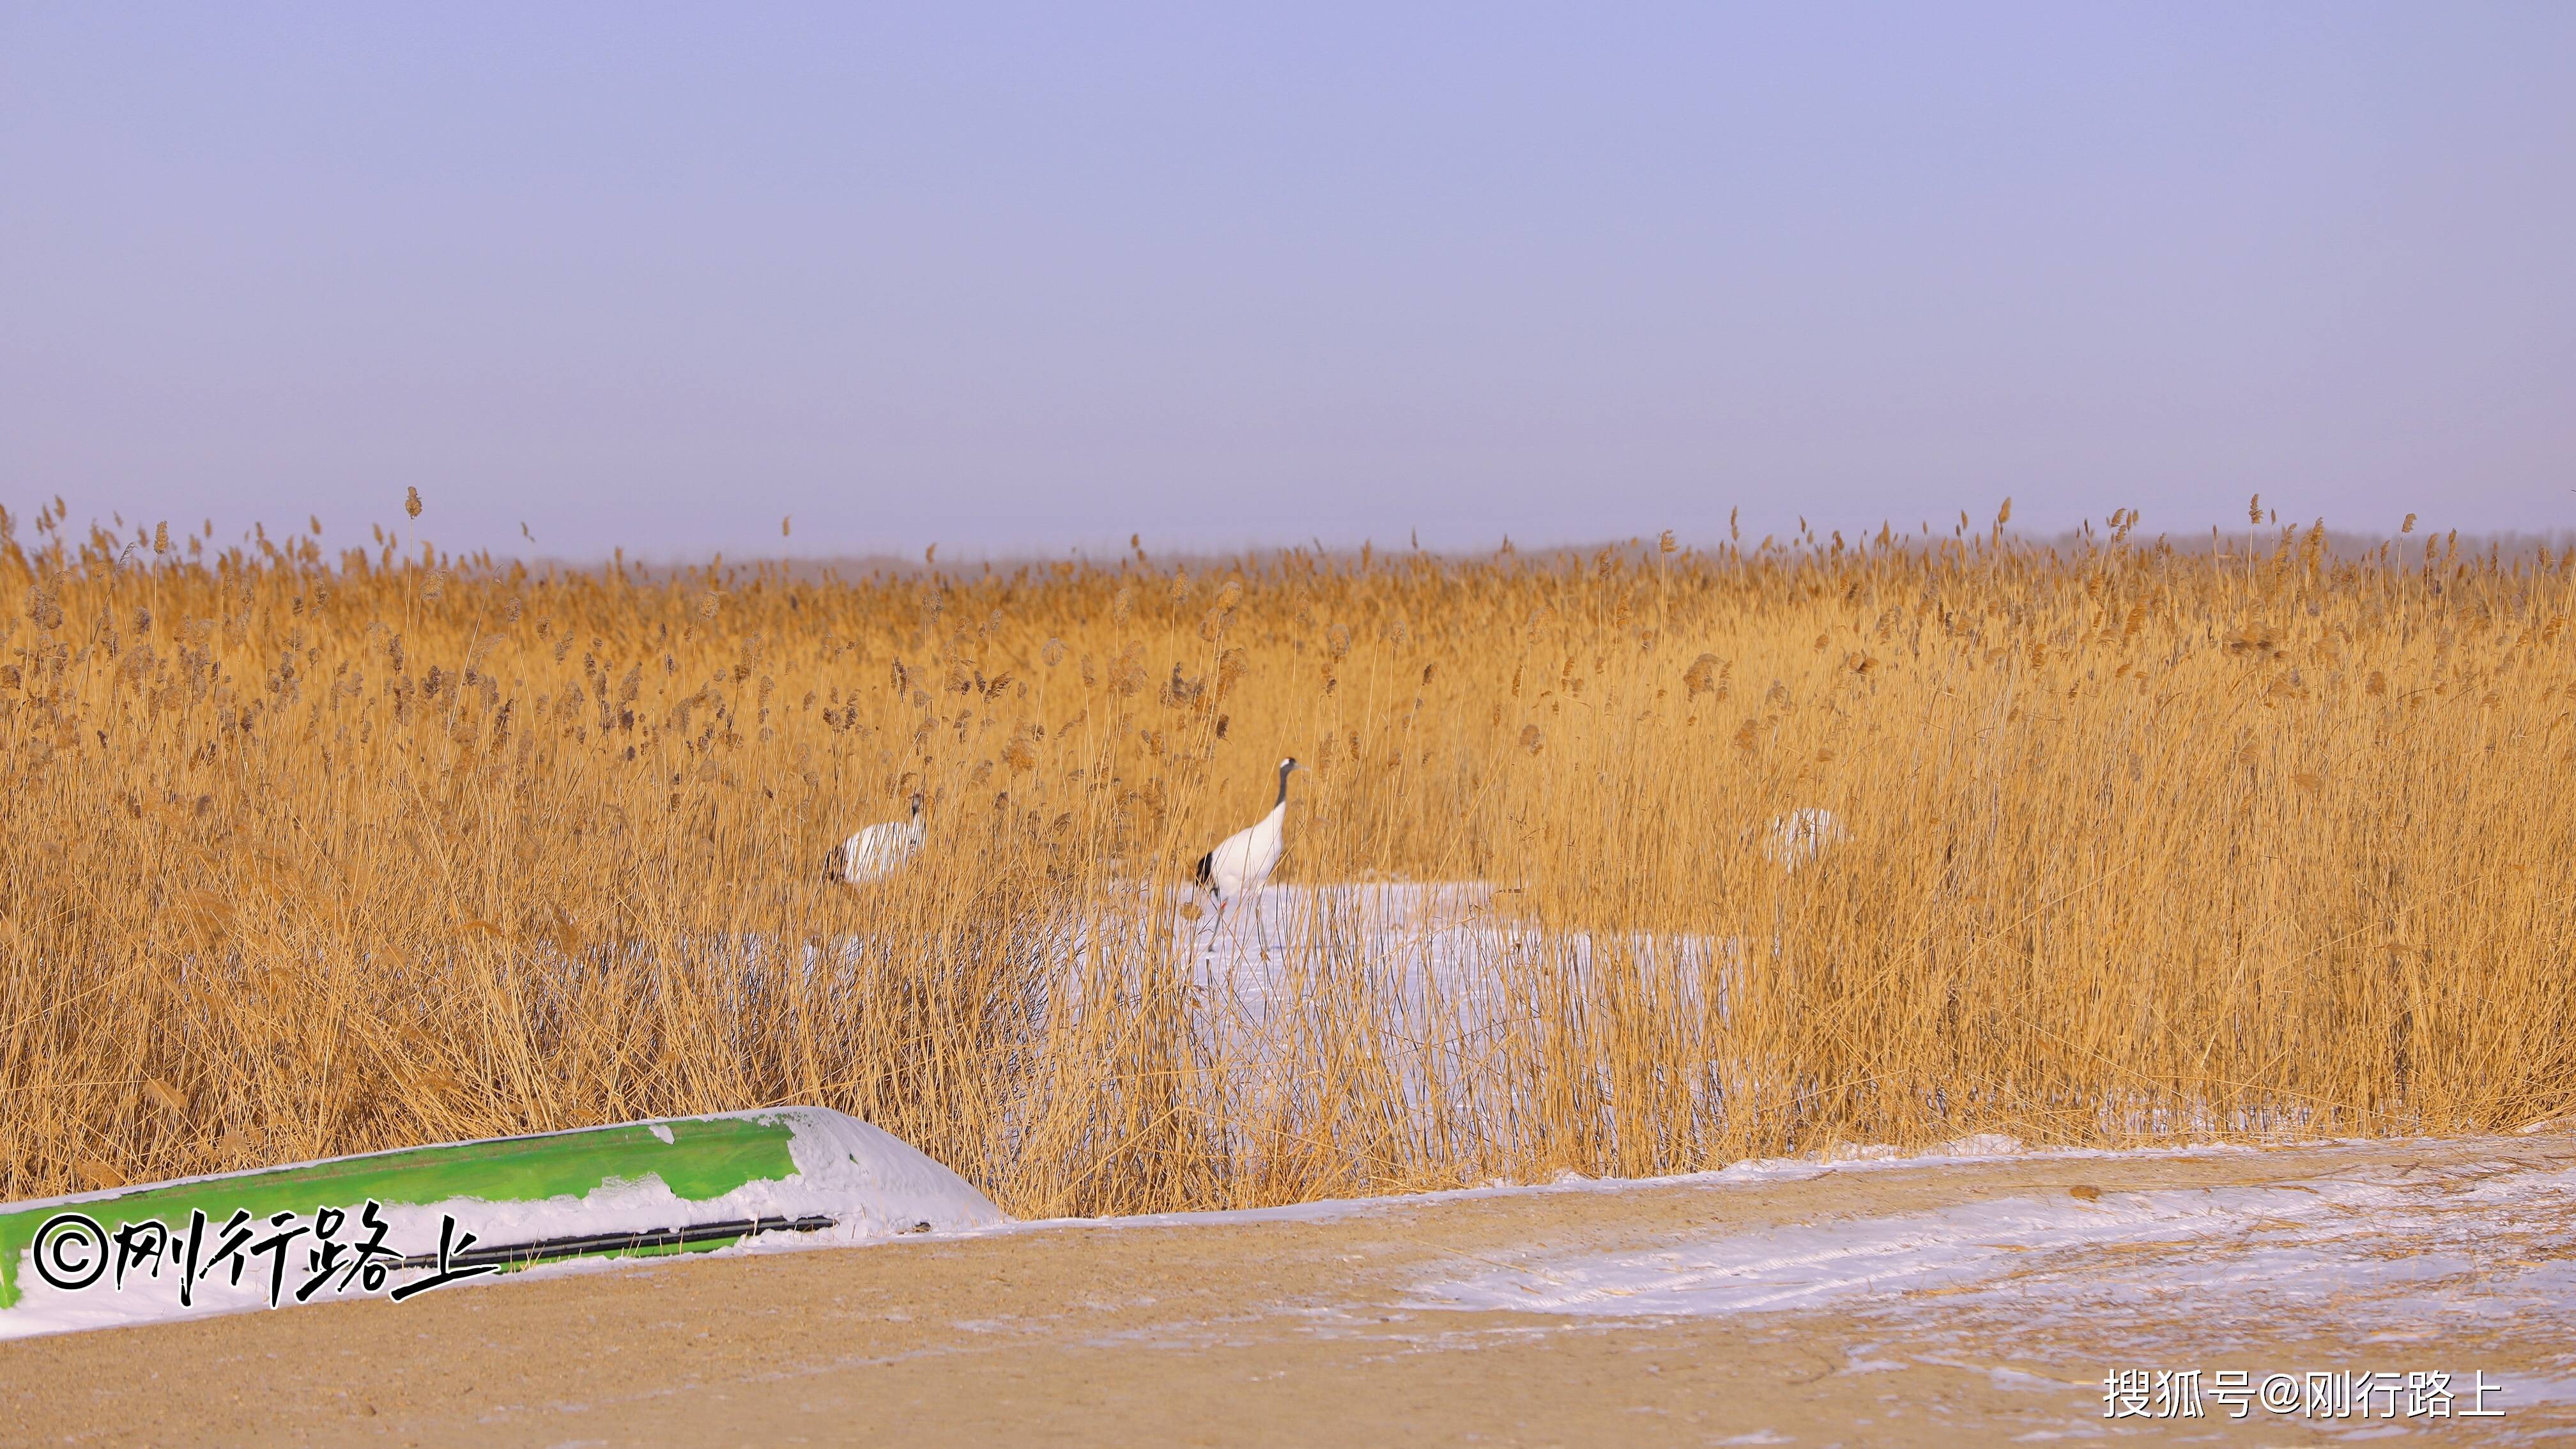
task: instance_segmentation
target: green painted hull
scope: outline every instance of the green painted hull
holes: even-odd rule
[[[0,1208],[0,1310],[19,1301],[22,1263],[39,1227],[61,1212],[80,1211],[112,1236],[122,1225],[154,1220],[177,1228],[197,1212],[219,1225],[245,1210],[256,1223],[286,1212],[309,1218],[322,1208],[349,1210],[370,1200],[388,1207],[430,1205],[461,1200],[501,1204],[583,1196],[654,1175],[681,1201],[713,1201],[757,1182],[784,1180],[795,1173],[792,1121],[776,1115],[678,1119],[394,1151],[123,1189]],[[683,1244],[643,1245],[631,1252],[716,1247],[724,1241],[701,1239]]]
[[[705,1252],[756,1238],[769,1247],[846,1244],[929,1230],[971,1231],[1008,1221],[989,1199],[948,1169],[874,1126],[826,1108],[794,1106],[400,1150],[0,1206],[0,1339],[368,1296],[400,1302],[462,1281],[566,1258]]]

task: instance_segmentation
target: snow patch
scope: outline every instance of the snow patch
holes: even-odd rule
[[[1070,1226],[1094,1229],[1140,1226],[1159,1227],[1269,1222],[1326,1222],[1374,1212],[1407,1210],[1450,1202],[1565,1193],[1623,1193],[1636,1189],[1803,1181],[1838,1173],[1933,1169],[1991,1162],[1996,1153],[1963,1154],[1946,1151],[1908,1155],[1893,1147],[1877,1145],[1865,1155],[1748,1159],[1715,1170],[1663,1176],[1587,1178],[1566,1169],[1549,1182],[1514,1184],[1498,1178],[1474,1187],[1352,1198],[1321,1199],[1264,1208],[1187,1211],[1117,1217],[1016,1220],[1006,1225],[1006,1231],[1031,1231]],[[2122,1149],[2070,1148],[2025,1149],[2015,1156],[2035,1161],[2175,1159],[2252,1154],[2260,1149],[2237,1144],[2202,1144],[2190,1146]]]
[[[2218,1318],[2310,1309],[2377,1325],[2479,1319],[2576,1326],[2576,1171],[2499,1161],[2439,1169],[2373,1168],[2296,1183],[2258,1186],[2017,1195],[1928,1211],[1801,1224],[1672,1241],[1646,1250],[1526,1254],[1491,1271],[1422,1284],[1411,1306],[1617,1317],[1685,1316],[1819,1310],[1934,1316],[1987,1311],[2073,1320],[2164,1307]]]

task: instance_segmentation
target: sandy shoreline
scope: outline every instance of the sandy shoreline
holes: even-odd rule
[[[1061,1224],[841,1250],[655,1263],[439,1294],[0,1343],[0,1440],[31,1443],[994,1443],[1943,1444],[2116,1434],[2225,1443],[2301,1443],[2399,1427],[2457,1442],[2544,1442],[2576,1431],[2575,1304],[2554,1296],[2576,1137],[2550,1136],[2190,1155],[2022,1158],[1805,1176],[1399,1200],[1308,1215],[1178,1217],[1125,1225]],[[2483,1372],[2506,1385],[2502,1418],[2322,1423],[2255,1410],[2249,1419],[2103,1420],[2104,1373],[2157,1369]],[[2242,1231],[2148,1229],[2104,1244],[1998,1240],[1996,1227],[2081,1206],[2186,1202],[2254,1202]],[[1605,1265],[1662,1265],[1697,1292],[1767,1274],[1796,1288],[1774,1309],[1714,1312],[1624,1311],[1620,1286],[1575,1292]],[[2341,1225],[2266,1218],[2265,1191],[2321,1200],[2377,1184],[2460,1210],[2448,1218],[2362,1205]],[[2347,1290],[2280,1254],[2314,1241],[2367,1266]],[[1856,1287],[1773,1245],[1904,1276]],[[2537,1186],[2491,1204],[2480,1185],[2508,1178]],[[1957,1222],[1963,1251],[1915,1252]],[[1528,1292],[1541,1311],[1511,1311],[1508,1290]],[[2503,1242],[2477,1262],[2441,1256]]]

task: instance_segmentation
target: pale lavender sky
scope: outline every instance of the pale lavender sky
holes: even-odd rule
[[[1749,531],[1989,517],[2003,495],[2035,530],[2140,505],[2152,532],[2242,523],[2245,495],[2362,531],[2417,510],[2446,528],[2560,530],[2576,510],[2576,4],[1509,7],[701,6],[0,4],[0,502],[25,513],[60,492],[75,516],[299,525],[312,512],[348,544],[419,486],[441,543],[554,552],[1030,552],[1147,539],[1167,548],[1370,538],[1464,548],[1677,531],[1711,541],[1740,503]]]

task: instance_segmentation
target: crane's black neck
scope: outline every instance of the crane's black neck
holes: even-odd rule
[[[1277,798],[1273,807],[1285,806],[1287,795],[1289,774],[1295,766],[1283,763],[1279,770],[1279,782]]]

